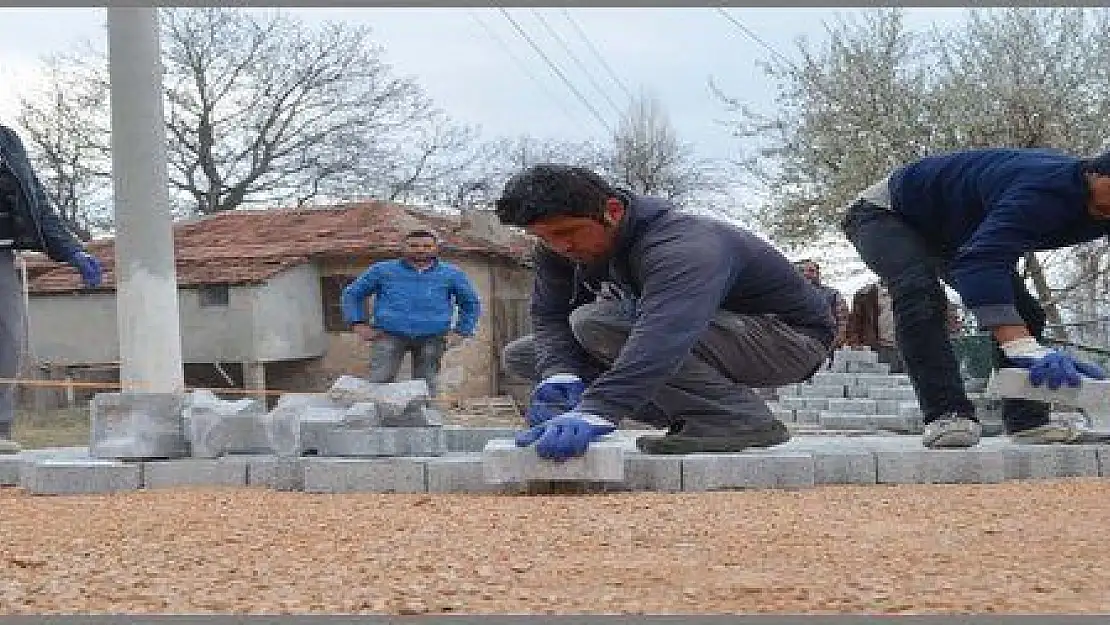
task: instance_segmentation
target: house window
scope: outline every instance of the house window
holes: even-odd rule
[[[341,306],[341,296],[343,288],[354,279],[347,276],[323,276],[321,280],[322,305],[325,331],[330,332],[341,332],[349,329],[343,318]]]
[[[228,285],[203,285],[198,289],[199,303],[200,307],[204,308],[213,307],[227,307],[229,304],[229,289]]]

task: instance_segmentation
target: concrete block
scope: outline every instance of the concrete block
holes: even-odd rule
[[[921,448],[917,450],[875,450],[878,483],[904,484],[915,483],[998,483],[1006,480],[1006,464],[1003,452],[997,449],[986,450],[977,448],[934,450]]]
[[[1003,449],[1007,479],[1046,479],[1070,477],[1099,477],[1098,445],[1014,445]]]
[[[682,456],[674,455],[653,455],[637,453],[625,455],[625,485],[629,490],[638,491],[676,492],[682,491]]]
[[[845,387],[855,385],[857,376],[852,374],[823,371],[820,371],[811,378],[811,382],[815,385],[843,386]]]
[[[462,455],[451,455],[429,459],[426,463],[427,492],[434,493],[496,493],[507,491],[504,485],[486,483],[484,478],[482,453],[467,453]]]
[[[897,415],[903,418],[915,418],[919,420],[923,419],[923,413],[919,405],[916,401],[911,402],[899,402]]]
[[[857,415],[870,415],[876,413],[876,405],[874,400],[864,399],[829,399],[827,412]]]
[[[295,457],[281,457],[270,455],[260,455],[258,456],[243,456],[247,464],[247,486],[263,487],[281,491],[304,491],[304,459]]]
[[[869,387],[865,386],[854,385],[846,387],[846,397],[850,399],[869,399]]]
[[[908,374],[901,373],[899,374],[890,374],[889,378],[892,380],[895,386],[910,386],[912,389],[912,382]]]
[[[247,460],[237,457],[224,458],[194,458],[164,461],[151,461],[143,464],[143,487],[149,489],[195,486],[230,486],[241,487],[247,485]]]
[[[441,427],[385,427],[365,429],[355,429],[339,427],[326,431],[320,451],[321,456],[365,457],[430,456],[439,456],[447,453],[446,435]]]
[[[994,371],[988,384],[987,393],[991,397],[1028,399],[1084,409],[1096,413],[1110,410],[1110,380],[1096,380],[1084,378],[1078,388],[1063,387],[1053,391],[1045,387],[1033,387],[1029,382],[1027,370],[1015,368],[1003,368]]]
[[[333,458],[317,457],[304,459],[304,492],[317,493],[391,492],[402,493],[426,492],[426,464],[423,458]]]
[[[489,440],[500,439],[513,439],[516,433],[522,430],[524,426],[520,428],[492,427],[472,427],[449,425],[443,427],[448,452],[482,452]]]
[[[786,410],[802,410],[807,409],[807,398],[793,397],[788,396],[786,397],[782,397],[778,402],[779,408]]]
[[[862,450],[818,451],[812,452],[814,463],[814,478],[815,484],[855,484],[866,485],[875,484],[877,480],[877,466],[875,456],[871,451]]]
[[[794,422],[801,425],[815,425],[819,423],[819,416],[821,411],[805,409],[806,410],[794,410]]]
[[[795,419],[795,412],[792,410],[783,409],[772,406],[771,411],[773,418],[774,418],[784,423],[792,423]]]
[[[891,386],[881,386],[873,385],[869,391],[869,398],[877,400],[886,400],[917,401],[916,393],[912,387],[898,386],[892,384]]]
[[[799,390],[802,385],[795,384],[791,384],[775,389],[775,394],[776,398],[795,397],[800,397]]]
[[[895,380],[892,376],[881,373],[861,373],[857,375],[856,386],[865,387],[869,389],[869,396],[871,390],[879,388],[889,388],[896,387]]]
[[[20,484],[20,476],[22,467],[28,461],[20,454],[11,454],[9,455],[0,455],[0,486],[16,486]]]
[[[746,488],[795,488],[812,487],[815,483],[814,456],[810,453],[767,450],[757,453],[713,454],[695,454],[682,457],[682,487],[684,491],[699,491]]]
[[[811,384],[798,386],[798,396],[809,398],[845,398],[845,387],[841,385],[824,385]]]
[[[263,422],[264,406],[256,399],[243,399],[232,401],[219,399],[214,393],[206,390],[192,392],[186,399],[183,414],[186,436],[190,444],[191,455],[195,458],[216,458],[229,453],[257,454],[270,452],[270,445]]]
[[[135,393],[97,393],[91,401],[91,432],[90,452],[93,457],[107,459],[179,458],[188,455],[188,446],[185,434],[183,416],[184,394]]]
[[[358,402],[353,404],[344,412],[343,419],[343,426],[350,428],[363,429],[382,426],[381,417],[378,412],[376,403],[370,402]]]
[[[554,461],[538,457],[533,447],[517,447],[513,440],[490,440],[483,451],[483,463],[484,477],[487,483],[499,484],[522,483],[541,481],[556,482],[622,482],[625,478],[625,444],[607,437],[591,444],[584,455],[561,461]]]
[[[876,414],[897,415],[902,400],[874,399],[876,410]]]
[[[878,353],[870,350],[844,349],[837,349],[833,355],[833,360],[834,364],[839,363],[878,363]]]
[[[322,439],[326,432],[343,423],[350,405],[340,405],[321,395],[305,394],[283,394],[274,408],[264,416],[262,420],[271,449],[275,454],[285,457],[295,457],[307,453],[317,453],[322,443]]]
[[[23,466],[21,484],[28,493],[37,495],[92,494],[139,490],[142,484],[142,463],[123,462],[103,459],[91,458],[89,459],[44,459],[27,463]]]
[[[881,363],[849,362],[846,367],[848,373],[867,374],[876,374],[887,375],[890,371],[890,365],[886,363]]]
[[[820,418],[820,425],[824,428],[830,430],[858,430],[877,431],[881,430],[909,434],[920,434],[923,430],[923,424],[921,420],[913,417],[903,417],[899,415],[858,415],[827,412],[822,412]]]

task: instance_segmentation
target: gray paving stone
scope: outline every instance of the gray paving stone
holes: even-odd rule
[[[865,386],[854,385],[846,387],[846,397],[850,399],[869,399],[869,387]]]
[[[347,457],[362,457],[439,456],[447,453],[446,435],[441,427],[381,427],[368,429],[333,428],[325,434],[320,452],[320,456]]]
[[[682,487],[684,491],[701,491],[725,489],[762,488],[801,488],[815,486],[815,463],[812,453],[763,450],[757,453],[713,454],[696,454],[684,456],[682,460]]]
[[[1004,449],[1007,479],[1046,479],[1070,477],[1099,477],[1098,447],[1083,445],[1015,445]]]
[[[188,443],[185,435],[183,413],[185,398],[183,394],[141,393],[97,393],[90,403],[91,438],[90,453],[95,458],[116,459],[180,458],[188,455]]]
[[[426,492],[426,459],[414,458],[339,458],[311,457],[304,459],[304,491],[312,493],[393,492],[402,493]]]
[[[773,418],[787,424],[795,422],[795,411],[784,409],[769,405],[771,412]]]
[[[845,388],[841,385],[827,385],[807,384],[798,387],[798,396],[808,398],[845,398]]]
[[[786,396],[779,399],[778,404],[782,409],[789,410],[802,410],[807,409],[807,402],[809,401],[807,398]]]
[[[901,400],[877,399],[873,399],[875,402],[876,410],[876,414],[897,415],[898,413]]]
[[[682,490],[682,456],[672,455],[654,455],[635,453],[625,455],[625,486],[631,491],[678,492]]]
[[[923,425],[920,419],[887,414],[861,415],[855,415],[827,412],[822,412],[820,418],[820,425],[824,428],[830,430],[858,430],[877,431],[881,430],[906,434],[920,434],[923,430]]]
[[[901,373],[899,374],[890,374],[889,378],[890,377],[893,381],[896,386],[910,386],[912,389],[912,382],[908,375],[908,374]]]
[[[28,493],[36,495],[94,494],[138,490],[142,484],[142,464],[135,462],[125,462],[94,458],[92,459],[42,459],[27,463],[22,467],[21,485]]]
[[[798,424],[807,425],[815,425],[819,423],[820,410],[803,409],[805,410],[794,410],[794,422]]]
[[[889,374],[890,365],[886,363],[874,363],[850,362],[846,364],[847,372],[851,373],[866,374],[876,374],[885,375]]]
[[[513,439],[516,433],[523,429],[523,423],[521,428],[493,427],[469,427],[453,425],[448,425],[443,427],[448,452],[482,452],[489,440],[500,439]]]
[[[1027,370],[1015,368],[1003,368],[995,371],[988,384],[988,395],[997,397],[1018,398],[1049,402],[1065,406],[1078,407],[1094,412],[1110,410],[1110,380],[1096,380],[1084,378],[1081,385],[1077,388],[1063,387],[1056,390],[1050,390],[1046,386],[1038,388],[1030,385]]]
[[[799,397],[800,395],[799,389],[802,385],[798,384],[791,384],[775,389],[775,396],[779,398],[792,397]]]
[[[0,455],[0,486],[16,486],[20,484],[21,467],[28,461],[19,454],[9,454],[7,455]]]
[[[851,415],[870,415],[876,413],[876,404],[874,400],[866,399],[829,399],[827,412],[839,413]]]
[[[833,360],[834,364],[849,363],[878,363],[878,353],[870,350],[837,349],[833,355]]]
[[[855,385],[857,376],[853,374],[823,371],[819,371],[811,379],[812,384],[828,385],[845,387]]]
[[[265,487],[280,491],[304,491],[304,459],[293,457],[281,457],[269,455],[244,457],[247,463],[247,486]]]
[[[209,390],[200,390],[190,393],[185,399],[183,413],[185,435],[189,443],[190,455],[195,458],[216,458],[229,453],[268,453],[270,446],[263,423],[264,407],[258,400],[246,398],[237,400],[222,400]]]
[[[936,450],[919,448],[915,450],[906,449],[894,451],[886,450],[875,450],[878,483],[904,484],[917,483],[998,483],[1006,480],[1006,463],[1004,453],[998,449],[985,450],[976,448]]]
[[[426,463],[426,490],[431,493],[491,493],[508,492],[505,485],[487,483],[484,478],[482,453],[478,452],[450,455],[429,459]]]
[[[143,466],[143,487],[148,489],[167,488],[190,486],[247,486],[247,461],[244,457],[226,457],[222,458],[193,458],[164,461],[146,461]]]
[[[911,387],[899,386],[871,386],[869,393],[869,398],[877,400],[886,400],[917,401],[915,390]]]
[[[871,389],[884,388],[893,388],[896,384],[896,378],[890,375],[883,373],[861,373],[856,376],[856,385],[860,387],[865,387],[869,389],[869,394]]]
[[[624,457],[627,446],[624,442],[608,437],[591,444],[584,455],[561,461],[548,460],[537,456],[533,447],[517,447],[513,440],[490,440],[483,451],[484,478],[488,483],[503,484],[543,481],[564,482],[622,482],[625,478],[625,468]]]

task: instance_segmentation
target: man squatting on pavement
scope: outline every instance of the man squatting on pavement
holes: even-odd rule
[[[776,419],[752,387],[776,387],[808,379],[828,356],[836,327],[825,296],[808,282],[778,250],[746,230],[711,219],[677,212],[667,200],[619,191],[589,169],[549,164],[533,166],[509,179],[495,208],[503,224],[521,226],[540,239],[530,311],[534,332],[507,345],[502,354],[506,370],[537,383],[526,415],[530,429],[518,434],[517,446],[533,446],[540,457],[563,459],[584,454],[592,441],[615,430],[622,417],[669,429],[665,436],[639,438],[636,445],[646,453],[726,452],[780,444],[790,439],[786,426]]]
[[[974,446],[982,432],[964,388],[947,329],[945,310],[947,302],[939,280],[943,279],[957,291],[982,328],[990,330],[996,343],[996,366],[1028,368],[1031,385],[1056,389],[1063,385],[1079,387],[1082,376],[1101,380],[1106,376],[1099,367],[1042,345],[1046,314],[1016,272],[1016,262],[1028,252],[1061,248],[1103,237],[1110,228],[1110,151],[1094,159],[1080,159],[1053,151],[1026,149],[979,149],[930,156],[900,168],[866,191],[849,207],[841,227],[867,265],[889,286],[895,318],[896,338],[926,422],[922,444],[934,448]],[[1070,424],[1051,423],[1047,403],[1022,400],[1003,401],[1004,428],[1015,442],[1044,443],[1096,442],[1101,437]]]

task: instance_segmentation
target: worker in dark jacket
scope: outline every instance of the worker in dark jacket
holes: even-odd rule
[[[100,283],[102,275],[101,265],[95,257],[86,252],[79,240],[66,228],[53,207],[33,169],[18,134],[0,124],[0,377],[10,379],[18,376],[25,321],[21,285],[15,262],[15,250],[43,251],[54,261],[70,264],[79,271],[86,286],[95,287]],[[18,445],[11,440],[11,428],[14,415],[14,386],[4,383],[0,388],[0,454],[19,451]]]
[[[1028,252],[1061,248],[1103,237],[1110,228],[1110,152],[1094,159],[1080,159],[1054,151],[1025,149],[979,149],[931,156],[902,167],[866,191],[849,208],[841,226],[865,262],[888,285],[892,297],[898,346],[918,396],[926,425],[922,443],[928,447],[967,447],[977,444],[982,431],[963,386],[946,325],[946,299],[938,277],[954,287],[983,329],[990,330],[997,343],[997,365],[1028,369],[1032,385],[1078,386],[1083,378],[1103,379],[1101,368],[1041,344],[1046,314],[1016,273],[1017,261]],[[1099,438],[1070,424],[1050,422],[1048,404],[1021,400],[1003,401],[1003,418],[1007,433],[1017,442],[1036,443],[1090,442]]]
[[[583,454],[591,441],[614,430],[618,421],[627,418],[670,430],[664,437],[641,437],[636,444],[647,453],[723,452],[776,445],[790,439],[785,425],[778,421],[752,387],[777,387],[807,379],[827,356],[836,330],[824,295],[808,283],[779,251],[748,231],[710,218],[676,212],[666,200],[625,193],[587,169],[557,165],[537,165],[511,178],[495,206],[502,223],[524,227],[544,242],[537,254],[531,313],[534,333],[507,345],[502,356],[507,370],[538,383],[527,415],[531,428],[516,439],[519,446],[534,445],[540,457],[563,458]]]

